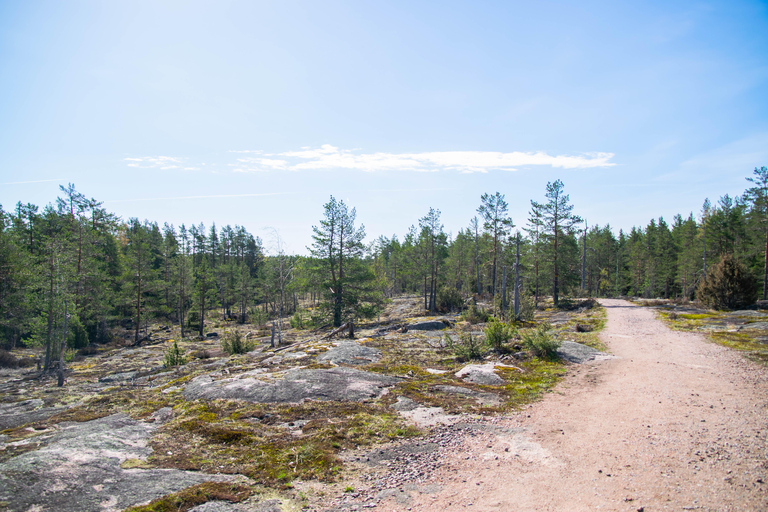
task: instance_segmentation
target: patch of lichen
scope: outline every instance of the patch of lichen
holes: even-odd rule
[[[146,505],[127,508],[124,512],[183,512],[210,501],[227,501],[233,503],[239,503],[251,496],[252,490],[244,485],[225,482],[205,482],[152,501]]]
[[[756,337],[768,335],[767,331],[750,329],[750,323],[742,324],[739,331],[731,330],[716,330],[707,326],[720,325],[728,319],[726,312],[717,312],[697,314],[679,314],[660,312],[659,316],[671,329],[682,331],[703,331],[709,339],[719,344],[745,353],[748,358],[761,362],[768,362],[768,345],[756,341]]]
[[[301,404],[254,404],[233,400],[181,402],[174,410],[174,418],[163,426],[150,443],[156,451],[147,461],[154,466],[246,475],[269,486],[283,489],[295,478],[333,481],[341,470],[342,463],[337,454],[342,450],[416,435],[420,432],[409,426],[399,417],[380,404],[349,402],[308,402]]]
[[[565,373],[565,366],[560,362],[554,362],[535,359],[521,364],[522,371],[511,369],[501,369],[497,371],[507,383],[501,387],[506,400],[504,405],[508,409],[513,409],[534,401],[543,393],[551,389]]]
[[[3,463],[12,458],[37,449],[41,447],[40,443],[30,442],[25,444],[5,446],[4,450],[0,450],[0,463]]]
[[[402,375],[411,372],[421,374],[426,372],[425,368],[443,369],[450,370],[456,367],[456,362],[452,358],[452,353],[443,346],[442,338],[416,334],[409,333],[401,335],[391,335],[384,337],[376,338],[366,342],[366,346],[379,349],[383,355],[377,363],[364,366],[365,370],[396,375]]]
[[[386,398],[389,401],[394,402],[397,396],[402,396],[411,399],[424,406],[433,407],[441,407],[446,412],[450,414],[469,413],[480,414],[488,412],[488,408],[480,403],[474,398],[468,395],[444,392],[435,387],[440,385],[459,386],[471,390],[481,390],[477,386],[459,381],[450,377],[440,375],[422,379],[415,379],[400,383],[394,388]],[[490,389],[483,389],[484,393]]]
[[[709,338],[721,345],[737,350],[745,352],[748,357],[754,360],[762,362],[768,362],[768,345],[756,342],[753,337],[745,333],[739,332],[713,332],[709,334]]]
[[[135,419],[145,419],[160,408],[173,406],[182,399],[177,395],[161,393],[159,389],[122,387],[120,388],[111,388],[79,405],[58,413],[41,424],[50,424],[50,425],[66,421],[84,422],[118,413],[125,413]]]

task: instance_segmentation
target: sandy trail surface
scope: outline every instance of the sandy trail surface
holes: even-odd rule
[[[701,335],[671,331],[651,311],[621,300],[601,300],[608,313],[608,322],[600,336],[616,359],[573,366],[554,392],[522,411],[488,423],[488,428],[478,435],[467,437],[461,447],[442,453],[442,467],[429,479],[440,491],[413,495],[408,504],[391,500],[380,503],[376,510],[450,511],[454,510],[555,511],[604,510],[638,511],[673,510],[768,510],[768,371],[734,351],[706,341]]]

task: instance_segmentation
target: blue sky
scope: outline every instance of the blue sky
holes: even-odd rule
[[[221,1],[0,1],[0,204],[8,211],[19,201],[43,205],[55,199],[59,184],[70,183],[125,219],[132,217],[176,224],[240,224],[267,240],[266,226],[277,229],[291,252],[304,253],[330,194],[354,206],[370,237],[402,235],[433,207],[441,210],[445,229],[454,233],[469,224],[483,192],[505,194],[515,224],[524,225],[532,199],[542,200],[547,181],[562,179],[578,214],[591,222],[627,229],[656,217],[699,210],[704,199],[742,193],[754,166],[768,165],[768,5],[764,2],[617,2]]]

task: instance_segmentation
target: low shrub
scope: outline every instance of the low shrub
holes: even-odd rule
[[[458,331],[458,340],[454,341],[447,333],[444,336],[444,340],[446,345],[454,354],[458,359],[463,360],[481,359],[482,355],[482,344],[479,338],[473,337],[471,332]]]
[[[237,330],[225,333],[224,338],[222,341],[222,350],[230,355],[243,354],[253,350],[253,343],[244,340],[240,332]]]
[[[542,324],[530,332],[522,334],[522,338],[523,346],[534,354],[537,358],[544,359],[553,360],[558,358],[557,354],[557,350],[560,346],[560,341],[554,338],[550,333],[551,326],[548,324]]]
[[[18,367],[18,359],[14,355],[9,352],[5,350],[0,349],[0,368],[14,368]]]
[[[471,304],[467,310],[461,315],[461,319],[468,322],[472,324],[482,323],[487,322],[491,314],[483,308],[478,308],[477,304]]]
[[[753,279],[744,265],[732,255],[725,254],[717,264],[709,269],[705,280],[701,282],[697,290],[697,298],[708,307],[719,310],[726,309],[740,309],[753,304],[757,298],[757,289]]]
[[[571,311],[581,309],[590,309],[595,307],[600,304],[593,298],[589,298],[584,300],[573,300],[566,297],[561,297],[558,302],[557,308],[564,311]]]
[[[199,331],[200,327],[200,313],[196,310],[192,310],[188,312],[187,319],[187,328],[193,331]]]
[[[165,350],[164,355],[164,366],[167,368],[175,367],[183,365],[187,362],[186,357],[183,351],[178,345],[177,341],[175,339],[172,346]]]
[[[208,350],[203,349],[201,350],[197,350],[192,353],[192,357],[196,359],[208,359],[212,356]]]
[[[484,331],[485,332],[486,340],[489,346],[499,352],[503,351],[504,344],[517,335],[517,330],[514,325],[508,324],[501,321],[490,321],[487,325]]]
[[[460,291],[451,286],[444,286],[439,289],[436,297],[438,310],[443,313],[462,310],[464,306],[464,300]]]
[[[305,324],[302,316],[297,310],[290,319],[290,324],[291,328],[298,329],[305,329]]]

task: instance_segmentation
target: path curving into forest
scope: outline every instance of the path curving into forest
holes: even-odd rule
[[[601,337],[616,359],[571,367],[562,382],[543,400],[511,416],[491,422],[482,434],[467,438],[460,449],[444,454],[442,467],[430,480],[441,485],[439,493],[416,494],[410,503],[381,502],[377,510],[445,511],[464,510],[541,511],[617,510],[621,511],[690,510],[732,511],[768,510],[768,371],[731,350],[705,340],[701,335],[671,331],[649,310],[622,300],[600,300],[609,317]]]

